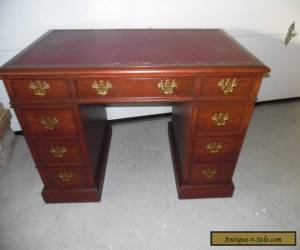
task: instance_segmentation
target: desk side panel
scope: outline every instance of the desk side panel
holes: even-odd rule
[[[188,173],[189,157],[191,149],[191,139],[192,117],[192,113],[193,107],[192,103],[184,103],[182,104],[174,104],[172,108],[172,124],[174,139],[174,143],[176,144],[177,154],[177,158],[179,162],[181,173],[183,180],[187,179]]]

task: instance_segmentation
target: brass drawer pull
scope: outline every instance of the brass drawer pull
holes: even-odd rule
[[[50,150],[49,152],[56,158],[62,158],[63,156],[67,151],[67,149],[65,147],[61,146],[51,146]]]
[[[41,116],[43,117],[40,117],[40,123],[45,129],[52,130],[55,128],[58,122],[58,119],[54,117],[45,116]]]
[[[176,80],[174,80],[166,79],[165,81],[161,80],[158,84],[158,88],[162,90],[162,92],[166,95],[170,95],[174,93],[174,89],[176,89],[178,85],[177,84]]]
[[[45,96],[46,92],[50,89],[50,85],[45,81],[31,81],[29,85],[29,89],[33,90],[34,94],[38,96]]]
[[[58,177],[62,180],[60,181],[66,182],[70,182],[71,180],[74,176],[73,172],[69,171],[63,171],[65,172],[60,172],[58,175]]]
[[[98,81],[94,81],[92,84],[92,89],[95,89],[97,94],[100,95],[104,96],[108,94],[109,89],[112,89],[112,85],[107,79],[106,83],[104,80],[100,80]]]
[[[238,82],[236,78],[233,79],[229,78],[223,78],[222,80],[218,82],[218,86],[223,90],[224,94],[228,94],[233,93],[234,89],[238,86]]]
[[[221,142],[210,142],[206,147],[212,154],[217,153],[221,150],[223,146]]]
[[[215,120],[216,125],[218,126],[222,126],[226,125],[226,124],[229,119],[229,114],[227,113],[214,113],[214,114],[211,118],[214,122]]]
[[[212,178],[217,174],[217,170],[214,168],[206,168],[202,170],[202,174],[207,178]]]

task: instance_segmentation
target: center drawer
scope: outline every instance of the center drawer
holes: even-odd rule
[[[75,81],[76,90],[78,98],[103,98],[116,97],[120,98],[124,97],[129,98],[135,98],[146,97],[150,98],[169,97],[193,97],[193,78],[135,78],[133,79],[84,79]]]

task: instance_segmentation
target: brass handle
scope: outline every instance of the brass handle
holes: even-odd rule
[[[218,126],[222,126],[226,125],[226,124],[229,119],[229,114],[227,113],[214,113],[214,114],[211,118],[214,122],[215,120],[216,125]]]
[[[73,172],[69,171],[63,171],[65,172],[60,172],[58,175],[58,177],[62,180],[60,181],[66,182],[70,182],[71,180],[74,176]]]
[[[223,90],[224,94],[228,94],[232,93],[237,86],[238,86],[238,82],[236,78],[233,79],[229,78],[223,78],[222,80],[218,82],[218,86]]]
[[[31,81],[28,87],[29,87],[29,89],[33,90],[34,94],[38,96],[45,96],[46,92],[50,89],[50,85],[45,81]]]
[[[67,149],[65,147],[61,146],[53,146],[51,147],[49,152],[56,158],[62,158],[63,156],[67,151]]]
[[[206,168],[202,170],[202,174],[207,178],[212,178],[217,174],[217,170],[214,168]]]
[[[166,79],[165,81],[161,80],[158,84],[158,88],[160,88],[165,95],[170,95],[174,93],[174,89],[176,89],[178,85],[177,84],[176,80],[174,80]]]
[[[54,117],[45,116],[41,116],[43,117],[40,117],[40,123],[45,129],[52,130],[55,128],[57,123],[58,123],[58,119]]]
[[[206,147],[212,154],[217,153],[221,150],[223,146],[221,142],[210,142]]]
[[[97,94],[102,96],[107,95],[108,91],[112,88],[112,85],[107,79],[106,83],[104,80],[100,80],[98,81],[94,81],[92,84],[92,89],[95,89]]]

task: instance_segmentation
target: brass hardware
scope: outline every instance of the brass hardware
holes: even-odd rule
[[[70,181],[74,176],[73,172],[69,171],[63,171],[65,172],[60,172],[58,175],[59,178],[64,182],[70,182]]]
[[[53,146],[51,147],[49,152],[56,158],[62,158],[63,156],[67,151],[67,149],[65,147],[61,146]]]
[[[166,79],[165,82],[162,80],[158,83],[158,88],[160,88],[165,95],[170,95],[174,93],[174,89],[177,88],[178,84],[177,86],[176,80],[174,80]]]
[[[217,174],[217,170],[214,168],[206,168],[202,170],[202,174],[207,178],[212,178]]]
[[[290,40],[296,36],[297,34],[295,31],[295,22],[293,22],[290,27],[289,26],[288,32],[285,39],[285,45],[287,45],[290,41]]]
[[[92,88],[95,89],[98,95],[107,95],[108,91],[112,88],[112,85],[107,79],[106,83],[104,80],[100,80],[98,81],[94,81],[92,84]]]
[[[229,78],[223,78],[222,80],[218,82],[218,86],[221,87],[224,93],[224,94],[228,94],[233,92],[236,87],[238,86],[238,82],[236,78],[233,79]]]
[[[223,146],[221,142],[210,142],[206,147],[212,154],[217,153],[221,150]]]
[[[45,92],[50,89],[50,85],[45,81],[31,81],[29,85],[29,89],[33,90],[35,95],[39,96],[43,96],[47,93]]]
[[[54,117],[45,116],[41,116],[43,117],[40,117],[40,123],[44,128],[49,130],[53,130],[58,122],[58,119]]]
[[[211,118],[214,122],[215,120],[216,125],[219,126],[224,126],[229,119],[229,114],[227,113],[214,113],[214,114]]]

